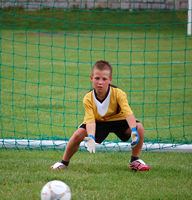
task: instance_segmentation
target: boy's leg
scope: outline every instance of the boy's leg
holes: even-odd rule
[[[81,142],[83,141],[85,136],[87,136],[87,134],[86,129],[82,128],[78,128],[74,134],[73,134],[68,143],[66,147],[66,149],[63,155],[63,158],[61,162],[58,162],[51,166],[51,169],[66,169],[68,165],[70,160],[72,157],[77,151]]]
[[[140,122],[138,122],[137,124],[136,122],[137,129],[139,136],[139,140],[138,144],[134,147],[132,149],[132,156],[135,157],[139,157],[143,144],[144,140],[144,128]]]
[[[86,137],[87,135],[86,129],[82,128],[78,128],[74,134],[73,134],[68,143],[65,151],[63,155],[63,160],[66,161],[70,161],[71,157],[77,152],[80,144],[84,139],[85,135]]]
[[[131,159],[132,158],[130,162],[130,169],[137,171],[145,171],[150,169],[150,167],[148,166],[140,159],[139,158],[143,144],[144,140],[144,129],[143,125],[139,122],[137,122],[136,127],[137,125],[137,129],[139,136],[139,140],[138,144],[134,147],[132,149],[132,155]]]
[[[142,124],[138,121],[137,120],[136,125],[139,136],[139,141],[137,145],[132,148],[132,156],[135,157],[139,157],[142,147],[144,140],[144,128]],[[129,139],[130,136],[131,138],[131,130],[129,127],[125,133]],[[126,141],[129,140],[125,138],[124,140],[122,139],[124,138],[119,138],[123,141]]]

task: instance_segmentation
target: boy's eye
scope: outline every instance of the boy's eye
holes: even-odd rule
[[[95,77],[96,80],[99,80],[99,77]]]

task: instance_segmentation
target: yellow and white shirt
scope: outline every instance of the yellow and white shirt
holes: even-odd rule
[[[85,110],[84,124],[85,124],[97,121],[113,121],[124,120],[125,118],[133,113],[130,107],[129,106],[126,93],[120,89],[115,86],[111,85],[109,85],[109,89],[108,93],[106,97],[102,103],[96,98],[95,94],[94,89],[93,89],[85,95],[84,100],[83,98],[83,103]]]

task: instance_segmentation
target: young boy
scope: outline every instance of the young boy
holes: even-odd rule
[[[84,121],[72,136],[69,141],[65,151],[61,162],[58,162],[51,166],[51,169],[67,169],[69,162],[72,157],[77,151],[81,142],[85,139],[85,148],[91,153],[95,153],[95,142],[100,143],[105,140],[109,133],[114,132],[123,142],[128,141],[131,136],[131,142],[132,152],[129,169],[137,171],[145,171],[150,169],[139,157],[142,147],[144,139],[144,129],[141,123],[135,119],[135,117],[128,103],[126,94],[120,89],[115,86],[111,85],[112,77],[112,68],[110,64],[105,61],[101,60],[96,62],[92,69],[92,72],[90,77],[94,88],[84,96],[83,103],[85,110],[85,114]]]

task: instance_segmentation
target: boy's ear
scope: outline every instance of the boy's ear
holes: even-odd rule
[[[90,76],[91,82],[93,78],[91,74]]]

